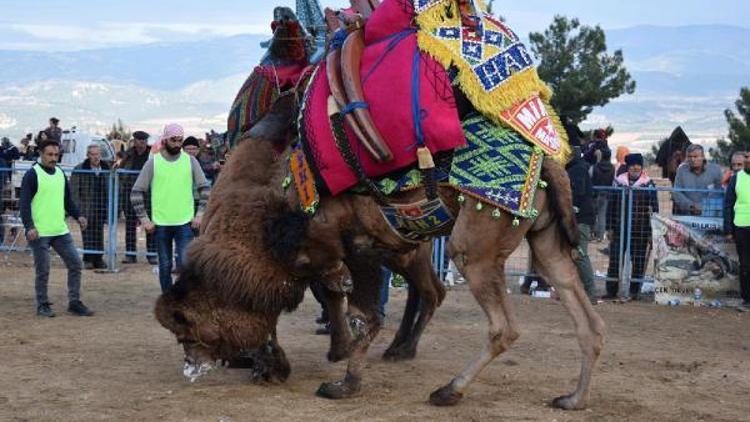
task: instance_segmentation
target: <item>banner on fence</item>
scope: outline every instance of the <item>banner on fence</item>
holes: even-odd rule
[[[717,299],[724,305],[733,305],[740,302],[738,277],[739,267],[735,244],[722,234],[723,223],[722,218],[682,216],[667,217],[653,214],[651,218],[654,256],[654,286],[656,303],[662,304],[675,303],[694,303],[698,292],[700,304],[709,304]]]

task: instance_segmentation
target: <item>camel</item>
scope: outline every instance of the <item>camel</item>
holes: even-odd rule
[[[284,7],[275,7],[273,26],[274,34],[267,53],[239,91],[230,109],[227,137],[228,144],[234,147],[244,135],[251,133],[262,133],[268,125],[277,123],[272,119],[262,120],[277,98],[281,98],[278,104],[286,104],[294,96],[302,96],[301,88],[309,76],[308,59],[313,53],[310,38],[291,9]],[[403,275],[408,285],[408,296],[405,312],[397,332],[391,344],[383,354],[383,360],[392,361],[411,359],[416,356],[419,338],[446,294],[445,288],[431,267],[431,248],[428,243],[404,254],[391,254],[386,258],[370,253],[370,258],[375,259],[394,272]],[[348,356],[349,331],[343,319],[345,297],[340,286],[332,286],[335,290],[325,293],[329,309],[340,311],[333,316],[331,342],[328,358],[335,362]],[[213,189],[212,196],[215,200],[210,202],[216,210],[221,206],[224,186],[245,182],[234,178],[232,182],[219,180]],[[278,142],[273,146],[280,157],[288,153],[289,142]],[[275,79],[265,76],[269,71],[272,66]],[[352,226],[340,229],[348,233],[353,231]],[[352,274],[355,281],[361,278],[356,274]],[[267,84],[259,83],[259,79],[267,80]],[[209,219],[204,217],[204,227]],[[208,217],[213,213],[209,207]],[[292,69],[291,73],[281,69]],[[280,72],[285,78],[277,77]],[[287,127],[294,126],[289,121]]]
[[[327,285],[334,287],[341,282],[346,266],[356,275],[349,298],[347,318],[352,337],[346,374],[342,379],[322,384],[316,394],[335,400],[359,395],[367,349],[380,328],[374,309],[380,280],[377,262],[369,258],[370,253],[385,259],[415,250],[419,246],[396,235],[383,220],[374,196],[347,192],[336,195],[322,195],[315,216],[300,211],[301,199],[295,189],[284,190],[280,187],[285,165],[273,152],[273,145],[287,145],[292,135],[289,123],[298,115],[297,102],[287,101],[278,103],[248,134],[250,138],[239,145],[230,163],[236,177],[228,176],[223,211],[218,209],[205,226],[205,234],[190,248],[188,263],[173,289],[158,299],[155,312],[160,323],[175,334],[184,347],[188,372],[193,374],[234,350],[276,343],[275,325],[282,311],[296,308],[310,276],[321,277]],[[519,337],[519,327],[506,291],[505,262],[526,237],[534,255],[534,268],[558,291],[561,301],[571,316],[582,355],[579,379],[574,392],[553,399],[552,405],[566,410],[583,409],[588,403],[592,373],[603,346],[606,326],[589,301],[580,282],[574,262],[578,240],[569,182],[562,164],[549,157],[543,160],[541,178],[547,186],[538,190],[533,202],[536,216],[518,221],[509,211],[479,212],[478,200],[471,197],[460,199],[453,187],[440,185],[436,193],[456,220],[440,234],[451,234],[447,250],[489,320],[488,341],[481,351],[450,382],[431,393],[430,402],[438,406],[457,405],[481,370],[509,347]],[[425,198],[425,188],[390,195],[390,202],[406,204]]]

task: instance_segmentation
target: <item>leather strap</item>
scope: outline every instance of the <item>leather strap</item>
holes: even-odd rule
[[[363,90],[361,85],[360,64],[362,54],[365,48],[363,30],[359,29],[350,33],[343,45],[341,53],[341,67],[344,90],[350,103],[360,103],[365,102]],[[374,123],[368,108],[355,108],[352,113],[363,134],[362,144],[371,156],[378,162],[387,162],[393,160],[393,154]]]

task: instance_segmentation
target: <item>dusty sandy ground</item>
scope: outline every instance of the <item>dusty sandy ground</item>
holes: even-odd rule
[[[400,319],[406,293],[393,290],[387,327],[372,347],[361,398],[335,402],[317,398],[313,393],[321,382],[340,378],[346,365],[326,363],[327,338],[312,335],[317,308],[310,295],[295,313],[283,316],[279,336],[293,367],[292,377],[282,386],[258,386],[250,384],[244,370],[220,370],[191,385],[181,375],[182,353],[172,336],[155,322],[151,308],[158,293],[157,278],[146,265],[130,266],[117,275],[84,273],[84,301],[98,311],[94,318],[76,318],[65,313],[64,270],[53,269],[51,295],[58,318],[41,320],[34,315],[32,269],[20,261],[0,269],[0,350],[3,361],[0,374],[0,421],[105,420],[152,421],[339,420],[412,420],[605,421],[733,421],[750,420],[750,314],[691,307],[665,308],[647,304],[604,304],[597,307],[609,326],[607,345],[596,372],[589,410],[566,413],[546,405],[554,397],[573,389],[578,371],[578,350],[571,324],[562,307],[554,301],[517,296],[513,298],[522,324],[522,335],[513,348],[484,371],[460,405],[453,408],[434,408],[425,401],[431,391],[447,382],[480,347],[485,337],[485,319],[465,286],[452,290],[425,334],[416,361],[389,364],[379,360]]]

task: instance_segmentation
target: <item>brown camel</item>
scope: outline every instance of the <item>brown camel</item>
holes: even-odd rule
[[[362,280],[355,283],[349,304],[349,324],[354,336],[347,373],[343,380],[323,384],[317,393],[330,398],[351,397],[359,392],[365,356],[370,343],[379,330],[373,298],[380,282],[372,263],[361,250],[404,252],[409,247],[386,227],[372,197],[348,194],[322,198],[319,212],[310,220],[296,210],[295,191],[284,193],[279,189],[284,162],[273,152],[271,143],[249,141],[242,144],[233,158],[238,171],[221,177],[233,178],[237,183],[228,183],[220,208],[210,208],[205,233],[190,249],[187,267],[172,290],[158,299],[156,310],[158,320],[174,333],[184,346],[188,362],[195,368],[242,348],[255,348],[275,341],[275,325],[280,312],[294,308],[301,300],[307,280],[297,274],[300,270],[323,275],[333,286],[341,280],[342,261],[359,271]],[[535,204],[540,216],[514,227],[509,213],[496,219],[488,213],[477,212],[471,199],[459,205],[454,189],[444,187],[440,189],[441,196],[457,218],[450,234],[449,252],[489,319],[489,340],[482,352],[452,381],[432,394],[430,400],[434,405],[456,404],[480,370],[509,346],[520,334],[506,293],[504,263],[526,236],[535,256],[545,256],[545,261],[535,261],[535,268],[558,290],[562,302],[573,318],[583,358],[578,385],[573,393],[553,400],[553,405],[567,409],[580,409],[586,406],[593,367],[603,345],[605,325],[585,296],[573,261],[576,239],[569,181],[563,167],[551,160],[545,160],[541,177],[549,186],[537,195]],[[276,125],[263,126],[266,139],[284,142],[289,133]],[[282,222],[287,223],[282,242],[263,230]],[[419,190],[399,195],[395,200],[407,203],[424,194]],[[357,227],[357,231],[342,238],[336,227]],[[269,116],[270,120],[284,123],[280,116]]]

